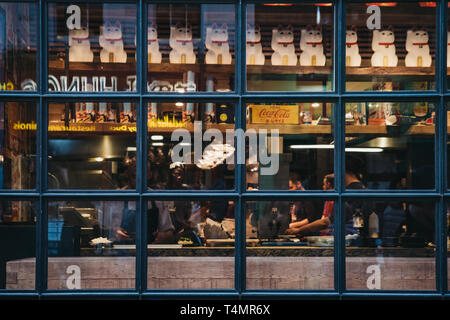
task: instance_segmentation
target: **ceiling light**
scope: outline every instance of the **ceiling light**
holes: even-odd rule
[[[151,138],[151,140],[156,141],[160,141],[164,139],[165,138],[161,135],[152,135]]]
[[[383,152],[383,149],[381,148],[345,148],[345,151],[348,152],[362,152],[367,153],[365,152],[372,153]]]

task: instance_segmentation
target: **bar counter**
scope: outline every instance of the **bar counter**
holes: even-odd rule
[[[285,256],[310,257],[332,257],[334,254],[334,247],[285,246],[281,247],[273,246],[258,246],[256,247],[246,247],[246,256],[251,257],[281,257]],[[346,247],[346,256],[350,257],[375,257],[379,256],[388,257],[435,257],[435,247],[414,248],[392,247]],[[236,254],[234,247],[184,247],[154,246],[150,245],[147,251],[148,257],[162,257],[177,256],[200,257],[217,256],[228,257],[232,257]],[[97,249],[91,248],[81,249],[81,256],[135,256],[136,251],[135,248],[123,248],[119,247]]]
[[[346,247],[346,289],[419,290],[436,290],[436,269],[435,248],[372,248]],[[256,289],[329,290],[334,288],[334,255],[333,247],[248,247],[246,251],[246,289]],[[175,248],[149,247],[148,252],[148,289],[233,289],[235,282],[235,249],[231,247],[195,247]],[[73,267],[79,270],[79,289],[135,289],[136,248],[126,248],[81,249],[81,257],[48,257],[48,289],[73,289]],[[7,262],[7,289],[34,289],[35,258],[27,258]],[[374,276],[378,276],[378,280],[374,280]]]

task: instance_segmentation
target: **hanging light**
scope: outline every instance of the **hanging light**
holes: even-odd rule
[[[334,5],[331,3],[318,3],[313,5],[316,5],[314,6],[323,7],[330,7]]]

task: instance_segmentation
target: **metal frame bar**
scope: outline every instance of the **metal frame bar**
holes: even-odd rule
[[[366,0],[336,0],[315,2],[334,2],[333,91],[316,93],[312,92],[247,92],[246,87],[245,52],[246,4],[264,4],[267,0],[196,0],[189,3],[214,4],[234,4],[236,9],[235,91],[230,93],[217,93],[199,92],[183,94],[147,92],[147,57],[145,44],[147,39],[148,4],[163,3],[186,3],[186,0],[133,0],[108,0],[112,3],[136,3],[137,25],[137,92],[94,93],[48,92],[47,71],[48,54],[47,49],[47,39],[48,3],[65,3],[67,0],[34,0],[39,8],[39,27],[37,60],[38,92],[0,92],[0,101],[31,101],[36,103],[38,112],[37,149],[37,181],[36,190],[0,190],[0,199],[34,200],[39,202],[36,239],[36,290],[32,292],[0,291],[0,298],[24,298],[37,299],[95,297],[142,299],[165,298],[215,298],[247,299],[258,298],[289,299],[314,298],[328,299],[379,298],[392,297],[411,298],[450,299],[447,282],[446,209],[450,196],[447,167],[447,105],[449,98],[446,58],[447,46],[442,44],[447,42],[447,0],[439,0],[436,9],[436,90],[420,92],[414,91],[390,92],[345,92],[345,19],[347,3],[360,3]],[[246,129],[246,104],[250,102],[299,102],[312,100],[334,103],[334,116],[337,124],[332,127],[335,140],[334,165],[337,184],[334,192],[309,191],[305,192],[248,192],[245,187],[245,165],[237,165],[235,171],[235,189],[222,191],[147,191],[146,170],[148,136],[147,119],[147,101],[162,102],[184,101],[197,102],[230,102],[235,104],[236,128]],[[345,200],[358,198],[383,199],[401,198],[409,199],[418,198],[435,200],[437,210],[436,217],[437,250],[436,255],[436,290],[431,292],[346,290],[345,277],[345,254],[343,204]],[[360,192],[354,190],[344,191],[345,153],[345,103],[351,101],[430,101],[436,103],[436,190],[399,190]],[[116,200],[134,199],[139,209],[136,246],[136,290],[101,290],[61,291],[47,290],[47,201],[69,199]],[[305,290],[284,290],[278,291],[246,289],[245,201],[256,200],[279,199],[289,200],[305,198],[316,199],[335,199],[337,203],[334,256],[334,289],[321,291]],[[148,290],[147,285],[146,216],[147,202],[151,199],[167,200],[175,198],[184,199],[227,199],[235,202],[236,230],[235,267],[235,288],[230,290],[199,291],[195,290]],[[137,183],[136,190],[115,191],[47,190],[47,139],[48,103],[78,101],[82,100],[122,102],[127,101],[136,103],[138,116],[137,129]],[[282,3],[312,3],[307,0],[287,0]],[[103,3],[98,0],[86,0],[79,3]],[[397,0],[397,2],[413,2],[410,0]],[[3,0],[3,2],[16,2],[13,0]]]

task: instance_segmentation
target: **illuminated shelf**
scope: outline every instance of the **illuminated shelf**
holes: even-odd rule
[[[49,126],[49,134],[55,134],[59,133],[84,134],[108,133],[110,134],[136,133],[136,123],[70,123],[68,127],[65,127],[63,122],[52,122]],[[435,134],[435,125],[412,125],[403,133],[401,126],[367,125],[345,125],[345,133],[350,135],[361,134],[373,134],[386,135],[398,131],[403,134],[412,135],[430,135]],[[246,128],[258,131],[265,128],[269,134],[273,130],[277,130],[280,135],[320,134],[332,134],[332,125],[283,125],[247,124]],[[190,132],[194,132],[194,125],[191,123],[166,126],[159,125],[158,127],[149,125],[148,123],[148,132],[155,133],[170,133],[177,129],[185,129]],[[202,130],[213,129],[217,129],[225,133],[228,130],[234,130],[234,124],[202,124]]]
[[[391,76],[414,75],[431,76],[435,74],[435,67],[412,67],[399,66],[395,67],[346,67],[346,75],[356,75],[363,76],[380,75]],[[149,73],[179,73],[192,71],[197,73],[203,71],[209,73],[227,73],[231,74],[235,72],[235,68],[234,63],[229,65],[205,64],[171,64],[167,62],[159,64],[148,64],[148,69]],[[328,75],[332,74],[333,70],[332,66],[273,66],[266,63],[270,63],[267,59],[265,65],[251,65],[247,66],[247,74],[299,74],[303,75],[314,74]],[[127,72],[136,71],[136,63],[133,59],[128,59],[127,63],[106,63],[94,62],[90,63],[80,62],[68,62],[69,71],[84,71]],[[49,70],[55,72],[66,70],[64,60],[53,60],[49,62]],[[450,70],[446,73],[450,74]]]

